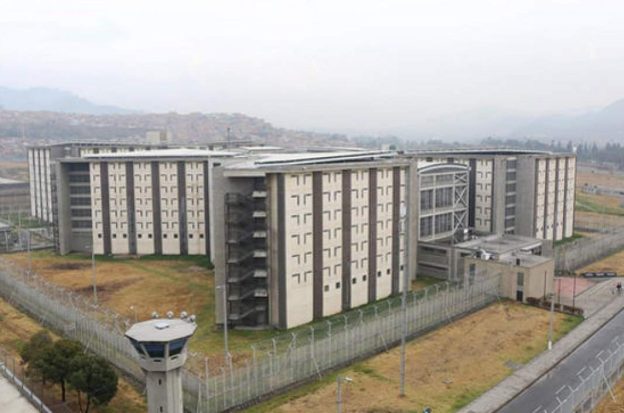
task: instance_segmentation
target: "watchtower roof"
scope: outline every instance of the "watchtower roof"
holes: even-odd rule
[[[180,338],[189,337],[193,334],[197,326],[192,322],[180,319],[152,319],[134,324],[125,334],[128,337],[139,342],[169,342]]]

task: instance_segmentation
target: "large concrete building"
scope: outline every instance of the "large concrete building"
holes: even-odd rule
[[[228,284],[229,323],[243,326],[273,325],[283,328],[296,326],[395,294],[402,290],[406,259],[406,221],[409,160],[397,158],[392,152],[336,152],[269,155],[226,164],[216,173],[215,202],[224,206],[222,217],[217,210],[216,222],[225,222],[225,226],[216,226],[215,238],[227,241],[215,243],[216,284]]]
[[[430,151],[414,153],[418,165],[423,165],[446,163],[460,163],[469,167],[469,191],[468,226],[481,233],[514,234],[542,239],[557,240],[572,236],[574,223],[575,184],[576,172],[576,158],[574,154],[563,154],[539,151],[530,151],[494,149],[487,150]]]
[[[239,147],[226,150],[170,148],[97,148],[84,146],[68,155],[56,157],[52,169],[53,201],[32,211],[51,213],[57,230],[57,246],[60,253],[95,250],[95,254],[118,255],[208,255],[215,264],[216,285],[227,285],[228,324],[244,327],[272,326],[290,328],[401,292],[405,272],[412,280],[418,273],[456,281],[466,276],[466,262],[474,253],[457,245],[490,234],[558,241],[573,234],[574,209],[575,155],[531,151],[503,150],[440,151],[400,153],[390,151],[336,150],[288,152],[270,147]],[[216,293],[217,322],[224,322],[222,293]],[[47,184],[36,183],[42,174],[30,175],[35,198]],[[40,171],[36,163],[42,154],[30,154],[31,170]]]
[[[150,145],[118,143],[74,142],[32,146],[27,149],[28,156],[30,188],[31,210],[31,215],[51,224],[55,221],[54,213],[56,206],[56,167],[57,161],[67,158],[78,158],[91,153],[108,153],[120,151],[133,151],[137,149],[145,150],[163,148],[159,145]]]
[[[212,247],[214,240],[210,223],[212,212],[212,168],[231,153],[207,150],[167,149],[158,151],[139,151],[119,153],[101,153],[85,155],[82,159],[67,159],[59,161],[58,200],[59,252],[88,251],[92,246],[97,254],[110,255],[207,255],[212,258]]]

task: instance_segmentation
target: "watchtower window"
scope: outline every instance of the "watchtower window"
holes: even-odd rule
[[[173,356],[181,353],[187,340],[187,338],[182,338],[172,341],[169,345],[169,356]]]
[[[165,354],[165,347],[164,343],[150,342],[146,342],[148,343],[144,343],[144,346],[150,358],[163,358]]]

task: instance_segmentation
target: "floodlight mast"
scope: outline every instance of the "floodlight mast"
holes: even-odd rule
[[[148,408],[148,413],[183,413],[183,399],[181,370],[187,358],[187,347],[188,339],[194,334],[196,327],[194,314],[185,319],[163,318],[157,318],[159,314],[153,313],[156,318],[134,324],[125,334],[139,355],[139,364],[146,374],[146,381]]]

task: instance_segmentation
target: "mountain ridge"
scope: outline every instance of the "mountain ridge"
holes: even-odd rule
[[[111,105],[102,105],[94,103],[73,93],[64,90],[44,87],[35,87],[24,89],[19,89],[0,86],[0,108],[5,110],[26,111],[45,111],[65,113],[91,114],[95,115],[112,114],[124,114],[139,113],[138,111],[126,109]]]

